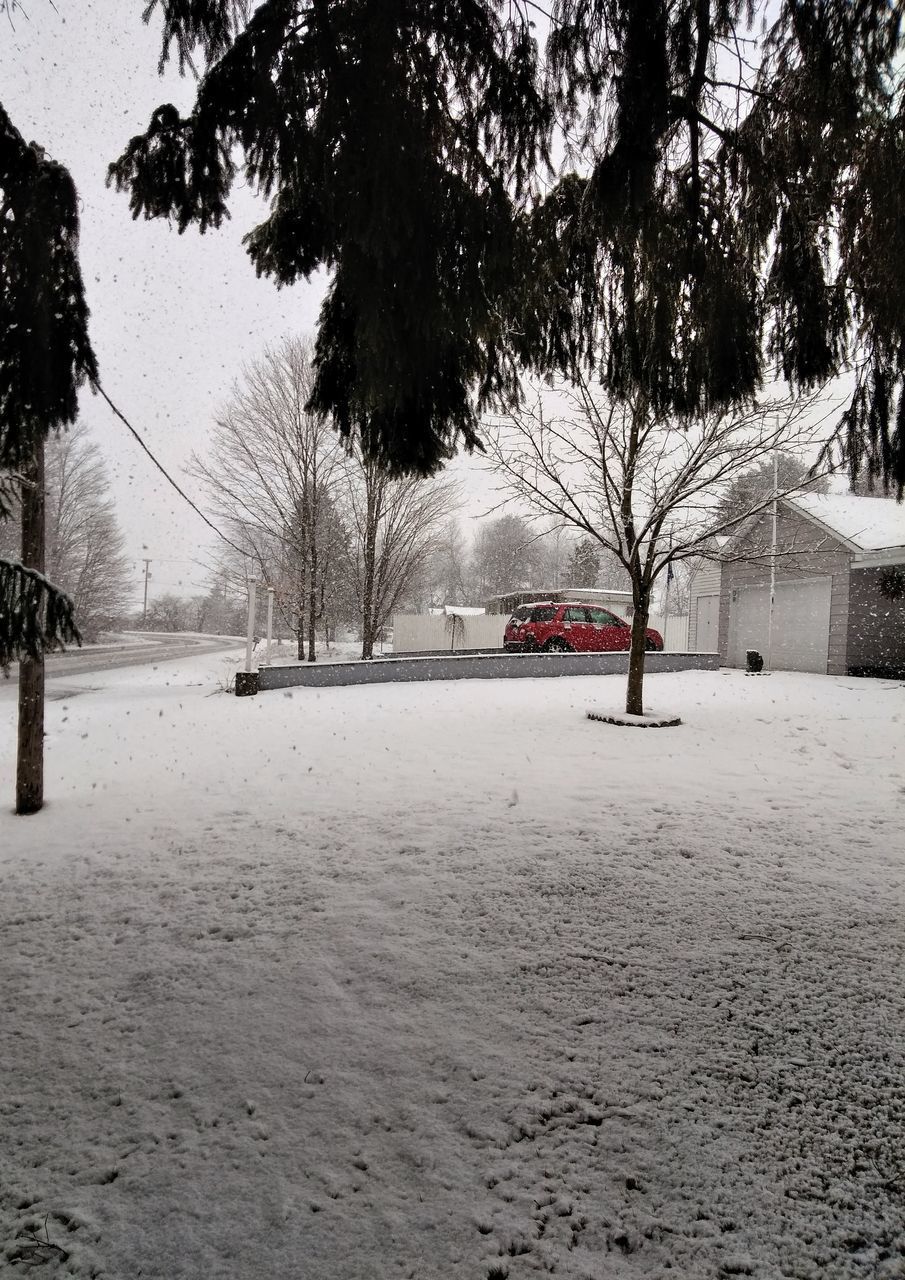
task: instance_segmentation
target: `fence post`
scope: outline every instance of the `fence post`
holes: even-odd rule
[[[272,633],[274,598],[274,587],[268,586],[266,637],[266,641],[265,662],[269,665],[271,658]]]
[[[256,611],[257,578],[253,577],[249,580],[248,593],[248,614],[246,644],[245,672],[252,672],[252,660],[254,645],[254,634]]]

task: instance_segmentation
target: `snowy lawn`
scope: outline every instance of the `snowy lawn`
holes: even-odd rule
[[[623,677],[296,690],[238,699],[210,692],[223,660],[209,657],[72,679],[48,706],[47,810],[28,820],[11,816],[14,691],[0,691],[0,1152],[0,1273],[171,1280],[354,1280],[525,1277],[901,1277],[905,1274],[905,842],[903,836],[905,685],[785,674],[687,673],[649,677],[649,710],[681,714],[683,727],[640,733],[586,720],[588,707],[620,707]]]

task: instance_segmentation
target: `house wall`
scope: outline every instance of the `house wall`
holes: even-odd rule
[[[850,617],[847,653],[847,667],[853,671],[880,672],[905,677],[905,598],[893,601],[884,596],[879,589],[883,576],[890,569],[852,569],[850,575]],[[893,567],[905,573],[905,564]]]
[[[828,575],[832,577],[827,673],[846,674],[847,657],[851,553],[844,545],[823,532],[810,521],[781,506],[777,526],[777,544],[776,581],[791,581]],[[720,596],[719,649],[721,660],[726,663],[728,655],[730,610],[732,591],[739,587],[769,586],[772,520],[769,512],[765,512],[726,552],[728,557],[722,567]],[[735,559],[739,556],[750,556],[750,559]]]
[[[691,578],[689,585],[689,611],[687,644],[689,651],[696,651],[698,642],[697,635],[697,611],[696,602],[700,596],[720,595],[721,566],[719,562],[705,561],[698,566]]]

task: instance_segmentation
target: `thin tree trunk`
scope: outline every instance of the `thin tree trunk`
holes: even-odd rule
[[[317,568],[318,560],[316,546],[313,541],[313,532],[310,554],[309,581],[308,586],[308,649],[307,659],[310,664],[316,661],[316,628],[317,606]]]
[[[365,532],[363,597],[362,604],[362,659],[372,659],[375,636],[374,601],[376,542],[376,529],[372,524],[371,512],[368,514],[368,526]]]
[[[643,716],[643,687],[646,653],[646,631],[649,614],[649,594],[636,594],[632,623],[626,701],[626,714]]]
[[[24,815],[39,811],[43,804],[44,679],[45,675],[43,656],[36,658],[22,656],[19,671],[18,709],[18,746],[16,800],[16,813]],[[44,446],[42,442],[38,447],[34,460],[26,472],[27,483],[22,489],[22,561],[25,566],[43,573],[45,565],[45,545]]]

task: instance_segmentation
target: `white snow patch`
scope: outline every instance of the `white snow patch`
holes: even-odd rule
[[[893,548],[905,547],[905,505],[890,499],[844,494],[808,494],[791,496],[784,501],[816,519],[833,532],[837,533],[864,551],[878,551]]]
[[[650,675],[650,705],[673,708],[686,722],[677,734],[607,734],[584,717],[588,704],[617,703],[624,677],[413,684],[276,692],[242,700],[215,693],[226,661],[209,657],[72,678],[79,695],[47,705],[47,810],[27,820],[0,814],[0,1272],[22,1257],[30,1232],[51,1242],[34,1274],[159,1278],[312,1276],[319,1280],[556,1275],[567,1277],[900,1277],[905,1244],[902,1207],[905,1137],[905,859],[901,835],[905,685],[782,673],[758,682],[735,672]],[[13,777],[15,691],[0,689],[0,777]]]

